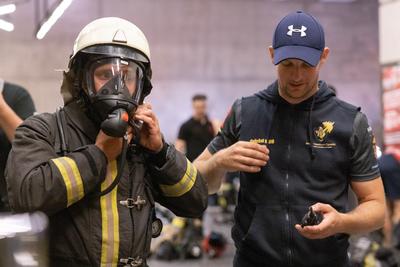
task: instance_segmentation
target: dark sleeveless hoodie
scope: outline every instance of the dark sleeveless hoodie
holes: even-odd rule
[[[348,235],[340,234],[325,239],[311,240],[301,236],[293,226],[300,223],[309,206],[319,202],[329,204],[340,212],[345,212],[346,208],[351,151],[350,142],[355,117],[359,109],[336,98],[335,94],[329,89],[326,83],[321,81],[317,93],[308,99],[296,105],[290,104],[279,96],[277,82],[253,96],[242,98],[240,112],[240,140],[256,142],[267,145],[270,151],[270,159],[266,166],[258,173],[240,173],[241,186],[237,208],[235,212],[235,225],[231,232],[238,250],[237,254],[242,266],[273,266],[341,267],[347,264]],[[312,264],[304,265],[305,261]]]

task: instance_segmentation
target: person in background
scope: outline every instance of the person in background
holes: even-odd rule
[[[399,229],[400,215],[400,156],[392,153],[384,153],[378,160],[378,162],[385,190],[386,197],[387,203],[387,208],[385,222],[383,229],[384,239],[382,244],[386,247],[392,247],[393,245],[400,248],[400,233]],[[394,228],[397,228],[397,231],[393,232]],[[392,238],[395,233],[395,239]],[[396,244],[392,243],[396,242]]]
[[[8,201],[6,186],[4,175],[5,168],[9,152],[11,148],[11,143],[14,138],[15,130],[25,119],[34,114],[35,108],[32,98],[26,89],[18,85],[6,82],[0,78],[0,212],[10,211]]]
[[[207,96],[202,94],[195,94],[192,98],[192,117],[183,123],[180,127],[177,139],[175,145],[178,150],[185,154],[189,160],[194,161],[208,145],[218,132],[221,124],[216,120],[210,120],[207,113]],[[185,222],[192,224],[201,229],[197,231],[199,240],[204,237],[207,238],[213,230],[213,216],[210,208],[211,206],[216,207],[218,203],[218,194],[213,194],[208,197],[208,208],[203,215],[202,222],[197,220],[191,221],[183,219]]]
[[[187,158],[192,161],[196,159],[207,146],[217,133],[219,129],[220,125],[217,121],[211,121],[207,114],[207,99],[206,95],[197,94],[192,97],[192,103],[193,113],[192,117],[182,124],[179,130],[178,138],[175,144],[176,148],[183,153],[186,153]]]

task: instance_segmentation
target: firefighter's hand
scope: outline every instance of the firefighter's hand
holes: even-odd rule
[[[97,136],[95,144],[98,148],[104,152],[109,162],[115,159],[121,154],[123,145],[123,138],[118,138],[109,136],[106,134],[101,130],[100,130]],[[132,138],[132,130],[128,129],[127,133],[128,143],[129,143]]]
[[[239,141],[229,147],[218,152],[218,160],[217,164],[227,171],[239,171],[255,173],[260,171],[262,167],[266,165],[269,158],[269,150],[265,145],[261,145],[256,143],[243,141]]]
[[[156,153],[160,151],[163,146],[163,142],[158,120],[155,115],[150,104],[145,102],[144,104],[140,105],[136,111],[134,115],[134,119],[143,121],[143,125],[140,132],[140,144],[145,148],[151,151]]]
[[[335,234],[340,233],[340,229],[342,222],[342,217],[340,213],[330,205],[321,203],[317,203],[312,206],[314,212],[318,212],[318,211],[322,213],[324,217],[322,221],[319,225],[310,226],[306,226],[303,228],[298,224],[295,225],[295,227],[301,235],[307,238],[312,239],[321,239],[326,238]]]

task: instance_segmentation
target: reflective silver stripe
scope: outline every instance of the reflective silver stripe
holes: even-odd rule
[[[117,205],[117,193],[118,185],[112,191],[105,195],[101,196],[100,200],[102,223],[102,236],[101,259],[101,267],[117,267],[118,262],[119,246],[119,217]],[[108,164],[107,168],[107,172],[105,181],[101,185],[101,191],[105,190],[113,181],[117,175],[117,161],[113,161]]]
[[[66,187],[67,195],[67,207],[78,201],[84,197],[84,190],[82,178],[80,174],[79,170],[74,160],[68,157],[59,157],[61,158],[51,159],[61,173],[64,183]]]

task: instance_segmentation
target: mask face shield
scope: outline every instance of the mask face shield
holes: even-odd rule
[[[102,58],[104,59],[93,60],[89,65],[86,78],[88,93],[90,98],[94,98],[112,96],[118,96],[128,101],[132,101],[134,105],[138,105],[142,95],[142,90],[143,72],[141,67],[133,61],[128,59],[114,58]]]
[[[104,132],[110,136],[119,137],[123,136],[126,131],[129,122],[132,116],[143,99],[143,90],[144,78],[142,66],[134,61],[129,59],[124,59],[117,57],[105,57],[98,58],[88,62],[85,75],[86,79],[86,90],[90,100],[90,104],[96,121]]]

